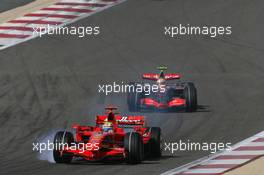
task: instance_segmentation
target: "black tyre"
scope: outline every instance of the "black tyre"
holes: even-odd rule
[[[130,112],[136,112],[140,110],[140,104],[141,94],[136,92],[129,92],[127,96],[127,100],[128,108]]]
[[[72,146],[70,145],[74,142],[74,138],[72,133],[64,131],[60,131],[58,132],[57,132],[54,138],[54,142],[53,157],[55,162],[58,163],[70,163],[72,161],[73,155],[71,154],[66,154],[62,152],[63,146],[63,145],[67,146],[65,145]]]
[[[150,127],[152,128],[148,128],[148,132],[150,132],[151,136],[149,143],[149,156],[152,157],[157,158],[161,157],[162,150],[161,147],[161,129],[158,127]]]
[[[197,91],[193,83],[187,83],[186,87],[184,89],[184,97],[186,101],[186,111],[189,112],[193,112],[197,110]]]
[[[124,140],[124,144],[125,150],[127,153],[126,162],[130,164],[137,164],[142,162],[144,153],[143,145],[144,147],[142,138],[140,134],[136,132],[129,132],[131,133],[126,133]]]

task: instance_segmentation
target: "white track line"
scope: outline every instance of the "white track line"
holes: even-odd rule
[[[212,155],[207,156],[187,164],[177,168],[175,168],[166,172],[165,172],[160,175],[174,175],[181,174],[185,175],[192,174],[212,174],[223,173],[234,168],[242,165],[252,160],[257,157],[262,156],[264,155],[264,149],[258,150],[254,150],[254,147],[264,146],[264,141],[256,142],[254,141],[257,139],[264,138],[264,131],[263,131],[259,133],[234,145],[231,150],[227,151],[222,151]],[[247,150],[239,151],[241,150],[235,150],[238,148],[245,147],[246,145]]]

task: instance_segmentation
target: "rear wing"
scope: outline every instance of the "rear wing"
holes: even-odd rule
[[[142,77],[143,79],[154,80],[158,80],[159,76],[159,74],[143,74]]]
[[[142,77],[144,79],[153,80],[157,80],[161,77],[160,76],[159,74],[143,74]],[[164,78],[166,79],[164,80],[167,80],[180,79],[181,75],[180,77],[180,74],[165,74]]]
[[[181,75],[179,74],[174,74],[176,73],[172,74],[165,74],[165,80],[167,80],[180,79],[181,77]]]
[[[144,116],[115,116],[114,124],[115,122],[115,124],[126,125],[143,125],[145,124],[145,120]],[[107,121],[107,116],[97,116],[96,119],[96,124],[105,124],[103,123]]]

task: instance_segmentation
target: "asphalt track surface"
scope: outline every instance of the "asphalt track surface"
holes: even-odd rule
[[[0,13],[14,8],[27,4],[34,1],[35,0],[1,0],[0,3]]]
[[[97,25],[101,27],[101,36],[79,39],[74,36],[48,36],[32,40],[0,52],[0,155],[1,159],[0,164],[1,174],[65,174],[119,174],[157,174],[186,163],[208,154],[207,152],[178,152],[173,155],[166,152],[160,160],[148,160],[139,165],[132,166],[124,164],[90,164],[79,162],[69,165],[59,165],[38,159],[38,154],[32,151],[32,143],[44,136],[53,134],[57,130],[70,127],[72,123],[79,123],[88,124],[93,121],[96,114],[103,112],[103,107],[108,104],[114,104],[120,107],[120,112],[127,114],[125,94],[106,96],[97,93],[99,83],[126,82],[139,79],[141,74],[145,72],[152,72],[157,65],[168,65],[170,70],[183,74],[183,79],[195,82],[198,90],[200,110],[195,113],[142,113],[148,117],[149,125],[161,126],[166,141],[176,142],[180,139],[195,141],[218,142],[230,142],[235,143],[256,133],[263,130],[264,121],[263,98],[264,76],[263,43],[263,10],[264,2],[260,0],[223,0],[219,1],[203,0],[171,0],[157,1],[143,0],[139,1],[132,0],[75,23],[76,26]],[[187,23],[199,25],[233,25],[233,35],[214,39],[207,37],[185,37],[170,39],[163,34],[164,25],[178,25]]]

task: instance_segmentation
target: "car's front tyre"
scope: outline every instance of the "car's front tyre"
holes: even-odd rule
[[[70,163],[72,161],[73,155],[71,154],[67,154],[63,153],[63,148],[66,146],[72,146],[70,145],[74,142],[74,138],[72,133],[65,131],[60,131],[58,132],[57,132],[54,138],[54,142],[53,157],[55,162],[58,163]]]
[[[126,133],[124,140],[124,145],[127,157],[126,158],[126,162],[130,164],[137,164],[142,162],[144,153],[144,147],[142,138],[140,134],[136,132],[129,132],[131,133]]]
[[[187,83],[186,87],[184,89],[184,97],[186,101],[186,111],[189,112],[195,112],[197,109],[197,91],[193,83]]]
[[[150,133],[149,149],[150,151],[149,150],[150,155],[148,156],[152,157],[157,158],[161,157],[162,152],[161,145],[161,129],[158,127],[152,127],[148,128],[148,129]]]

